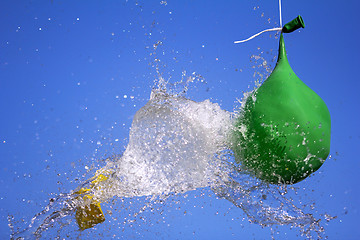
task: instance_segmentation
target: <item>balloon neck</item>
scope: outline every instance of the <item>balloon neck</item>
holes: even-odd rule
[[[283,29],[282,27],[282,32],[285,33],[290,33],[300,28],[305,28],[305,24],[301,16],[299,14],[298,17],[297,17],[291,21],[284,25]]]
[[[280,37],[279,46],[279,50],[277,64],[281,62],[286,62],[288,63],[284,41],[283,37],[283,33],[290,33],[300,28],[305,28],[305,25],[303,20],[301,16],[299,14],[296,18],[284,25]]]
[[[281,34],[280,37],[279,46],[279,50],[277,63],[283,62],[284,61],[288,62],[286,52],[283,36],[283,34]]]

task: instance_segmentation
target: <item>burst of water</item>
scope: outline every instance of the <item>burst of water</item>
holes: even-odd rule
[[[100,171],[108,176],[107,180],[98,183],[96,188],[91,188],[91,195],[100,202],[104,202],[115,197],[122,198],[148,196],[156,197],[161,196],[165,197],[171,193],[182,193],[199,188],[210,187],[218,197],[227,199],[246,213],[251,221],[265,226],[282,225],[288,224],[299,227],[304,231],[318,231],[319,227],[316,219],[295,206],[291,200],[287,199],[277,186],[269,186],[253,178],[241,170],[241,166],[235,164],[232,156],[227,148],[229,136],[232,124],[232,114],[221,109],[219,105],[206,100],[202,102],[195,102],[177,94],[168,94],[163,87],[152,91],[149,102],[137,112],[134,117],[130,133],[128,146],[123,154],[115,157]],[[74,193],[61,196],[50,203],[46,209],[35,216],[26,230],[13,235],[14,240],[21,237],[26,239],[37,238],[47,229],[60,219],[72,216],[77,207],[84,203]],[[87,182],[78,188],[89,187],[89,182]]]

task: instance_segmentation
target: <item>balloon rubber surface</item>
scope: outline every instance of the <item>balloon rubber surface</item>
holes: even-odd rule
[[[331,123],[329,111],[324,101],[298,78],[292,70],[288,62],[282,34],[280,40],[278,63],[272,73],[262,85],[247,98],[242,116],[237,119],[233,136],[233,149],[236,161],[242,163],[243,167],[259,178],[267,182],[277,184],[285,183],[292,184],[304,179],[320,167],[328,156],[330,149],[330,131]]]

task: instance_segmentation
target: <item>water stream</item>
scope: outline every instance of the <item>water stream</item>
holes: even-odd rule
[[[97,189],[92,189],[91,193],[98,202],[106,202],[116,198],[129,198],[149,196],[149,204],[157,197],[162,196],[164,200],[170,194],[181,194],[201,188],[210,188],[218,197],[226,199],[243,210],[251,222],[264,226],[289,225],[297,227],[303,234],[311,236],[314,232],[321,233],[321,228],[312,214],[303,212],[285,193],[286,186],[274,186],[260,182],[241,169],[240,165],[235,164],[230,150],[228,141],[232,126],[232,122],[236,115],[221,109],[219,105],[208,100],[197,102],[185,98],[183,94],[169,94],[164,87],[153,89],[149,102],[139,110],[134,117],[129,135],[129,141],[128,145],[123,153],[112,158],[105,167],[99,170],[108,176],[107,180],[99,183]],[[69,193],[50,200],[49,204],[44,210],[33,217],[30,224],[26,229],[13,234],[12,239],[38,239],[48,229],[54,226],[57,221],[72,220],[77,206],[84,203],[76,198],[76,194]],[[82,184],[78,189],[90,186],[90,180]]]

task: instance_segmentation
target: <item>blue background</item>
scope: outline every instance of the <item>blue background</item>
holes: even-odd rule
[[[242,93],[252,89],[255,81],[265,72],[251,56],[260,54],[273,68],[279,41],[272,34],[267,33],[249,42],[237,45],[232,42],[243,39],[266,28],[279,27],[278,1],[204,1],[154,1],[18,1],[2,0],[0,4],[0,193],[0,239],[9,239],[8,215],[13,215],[16,220],[28,220],[46,206],[50,197],[72,190],[104,163],[104,157],[124,152],[133,115],[148,100],[157,75],[154,65],[153,44],[162,41],[155,55],[161,60],[159,67],[163,77],[174,82],[180,80],[182,72],[201,74],[207,83],[195,83],[186,96],[197,101],[209,99],[220,104],[222,108],[231,111],[237,106],[236,99],[242,97]],[[299,185],[307,193],[301,197],[304,203],[314,201],[318,214],[327,213],[337,218],[325,224],[325,234],[331,239],[360,239],[359,209],[358,204],[360,199],[358,150],[360,146],[359,82],[358,75],[360,49],[358,28],[360,3],[356,1],[283,1],[283,24],[301,14],[307,27],[284,37],[289,60],[293,69],[302,80],[322,97],[327,104],[332,118],[332,130],[331,157],[316,174]],[[113,211],[112,218],[95,229],[80,233],[75,226],[67,227],[60,235],[69,238],[110,238],[114,235],[121,239],[269,239],[272,231],[277,239],[302,239],[296,230],[283,227],[271,229],[248,223],[246,215],[226,200],[218,199],[206,188],[202,193],[189,193],[187,197],[174,196],[153,211],[144,213],[148,221],[138,220],[133,224],[123,224],[126,214],[136,211],[147,201],[143,198],[105,205],[105,211]],[[123,212],[121,208],[127,206],[131,209]]]

